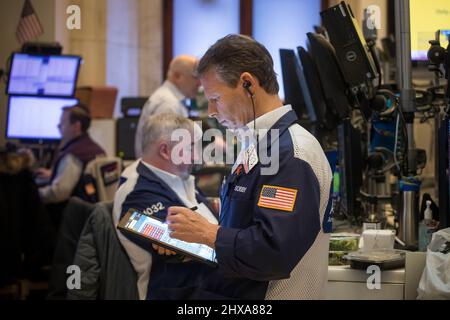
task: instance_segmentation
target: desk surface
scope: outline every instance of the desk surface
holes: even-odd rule
[[[365,270],[353,269],[348,265],[344,266],[328,266],[328,281],[358,282],[366,282],[368,278],[372,274],[368,274]],[[381,283],[405,284],[405,268],[400,269],[384,270],[381,273]]]

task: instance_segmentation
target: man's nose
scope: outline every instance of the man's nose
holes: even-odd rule
[[[208,102],[208,116],[211,117],[216,117],[217,115],[217,109],[214,104],[215,103]]]

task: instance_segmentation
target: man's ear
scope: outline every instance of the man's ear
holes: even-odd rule
[[[169,146],[166,142],[162,141],[164,142],[160,142],[159,147],[159,153],[161,157],[165,160],[169,161],[171,158],[171,151]]]
[[[257,85],[256,78],[252,76],[249,72],[243,72],[240,77],[242,84],[248,84],[250,88],[251,87],[255,88],[256,83]]]
[[[182,73],[178,71],[174,71],[173,73],[174,79],[178,81],[182,76]]]

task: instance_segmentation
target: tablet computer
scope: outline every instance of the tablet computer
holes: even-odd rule
[[[131,233],[160,246],[191,258],[205,263],[211,266],[217,266],[216,254],[214,249],[204,244],[192,243],[187,242],[176,239],[170,237],[170,232],[167,223],[153,216],[148,215],[135,209],[129,209],[120,221],[117,228],[126,233]]]

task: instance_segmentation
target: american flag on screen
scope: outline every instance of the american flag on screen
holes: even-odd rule
[[[288,188],[280,187],[276,186],[264,185],[261,191],[258,203],[258,206],[268,208],[287,211],[292,212],[294,207],[297,194],[297,190]]]
[[[16,30],[16,37],[20,44],[22,44],[35,38],[41,35],[44,31],[42,26],[35,12],[30,0],[25,0],[18,26],[17,26]]]
[[[158,240],[160,240],[162,236],[164,233],[164,229],[153,225],[147,224],[146,224],[142,230],[142,234],[148,237]]]

